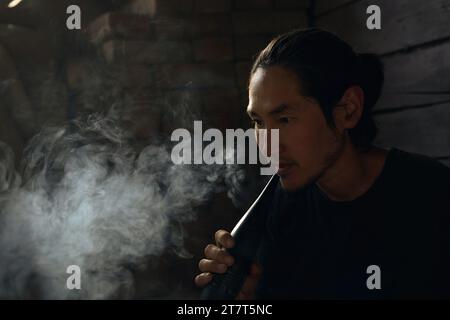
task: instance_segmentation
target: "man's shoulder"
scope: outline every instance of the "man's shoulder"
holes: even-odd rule
[[[404,151],[397,149],[390,149],[388,156],[387,168],[388,172],[386,181],[388,190],[394,195],[411,206],[417,205],[417,209],[425,207],[428,211],[432,211],[433,208],[439,211],[444,207],[450,206],[450,169],[435,159],[424,155]]]
[[[446,166],[437,160],[428,156],[416,153],[409,152],[398,149],[390,149],[388,156],[389,164],[391,172],[405,179],[405,182],[416,184],[414,182],[429,183],[435,184],[440,182],[444,185],[450,185],[450,168]]]

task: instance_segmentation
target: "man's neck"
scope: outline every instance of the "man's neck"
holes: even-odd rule
[[[327,195],[330,200],[337,201],[350,201],[359,197],[368,191],[374,183],[377,178],[382,172],[387,154],[386,150],[373,147],[368,152],[362,152],[356,149],[354,145],[350,143],[346,143],[341,154],[331,167],[330,166],[315,184]]]

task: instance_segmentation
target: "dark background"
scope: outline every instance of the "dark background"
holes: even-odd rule
[[[249,124],[245,112],[247,101],[247,78],[253,57],[273,36],[296,27],[318,26],[334,32],[353,45],[356,51],[380,54],[385,65],[386,81],[383,95],[373,110],[380,130],[376,143],[381,146],[398,148],[431,156],[450,166],[450,27],[450,2],[442,0],[329,1],[283,0],[83,0],[25,0],[14,8],[7,8],[9,1],[1,0],[0,5],[0,140],[12,147],[19,163],[24,147],[29,139],[45,126],[61,125],[72,119],[95,112],[106,112],[113,106],[117,109],[124,124],[132,130],[137,147],[168,137],[173,129],[192,125],[192,119],[201,119],[206,126],[220,128],[247,128]],[[199,220],[187,226],[189,238],[187,246],[195,258],[181,261],[170,257],[162,257],[152,274],[170,285],[157,292],[146,292],[145,281],[152,281],[146,274],[138,275],[140,285],[136,297],[145,298],[197,297],[199,291],[192,283],[203,246],[212,240],[214,231],[219,227],[230,229],[242,212],[242,208],[236,209],[224,193],[203,207]],[[82,11],[82,30],[69,31],[66,27],[66,7],[71,4],[78,4]],[[373,3],[381,7],[382,30],[367,30],[366,25],[366,8]]]

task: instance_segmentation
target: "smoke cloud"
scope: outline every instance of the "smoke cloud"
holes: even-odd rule
[[[0,143],[0,297],[8,299],[25,298],[60,299],[104,299],[121,297],[132,298],[135,286],[132,271],[142,269],[149,260],[156,259],[166,250],[173,250],[182,258],[191,257],[182,244],[184,239],[182,224],[196,219],[198,207],[210,199],[214,193],[226,191],[236,204],[243,200],[236,198],[246,177],[244,170],[237,165],[174,165],[170,158],[170,146],[166,144],[152,144],[137,153],[130,144],[130,136],[109,117],[90,116],[86,121],[75,121],[64,127],[47,128],[34,137],[26,148],[20,176],[14,169],[13,153],[8,146]],[[81,290],[67,290],[66,285],[67,275],[66,270],[69,265],[78,265],[81,270]]]

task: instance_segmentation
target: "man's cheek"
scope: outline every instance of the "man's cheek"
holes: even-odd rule
[[[313,153],[315,148],[317,146],[315,141],[309,136],[298,136],[292,141],[292,145],[291,150],[293,155],[294,154],[299,158],[304,158]]]

